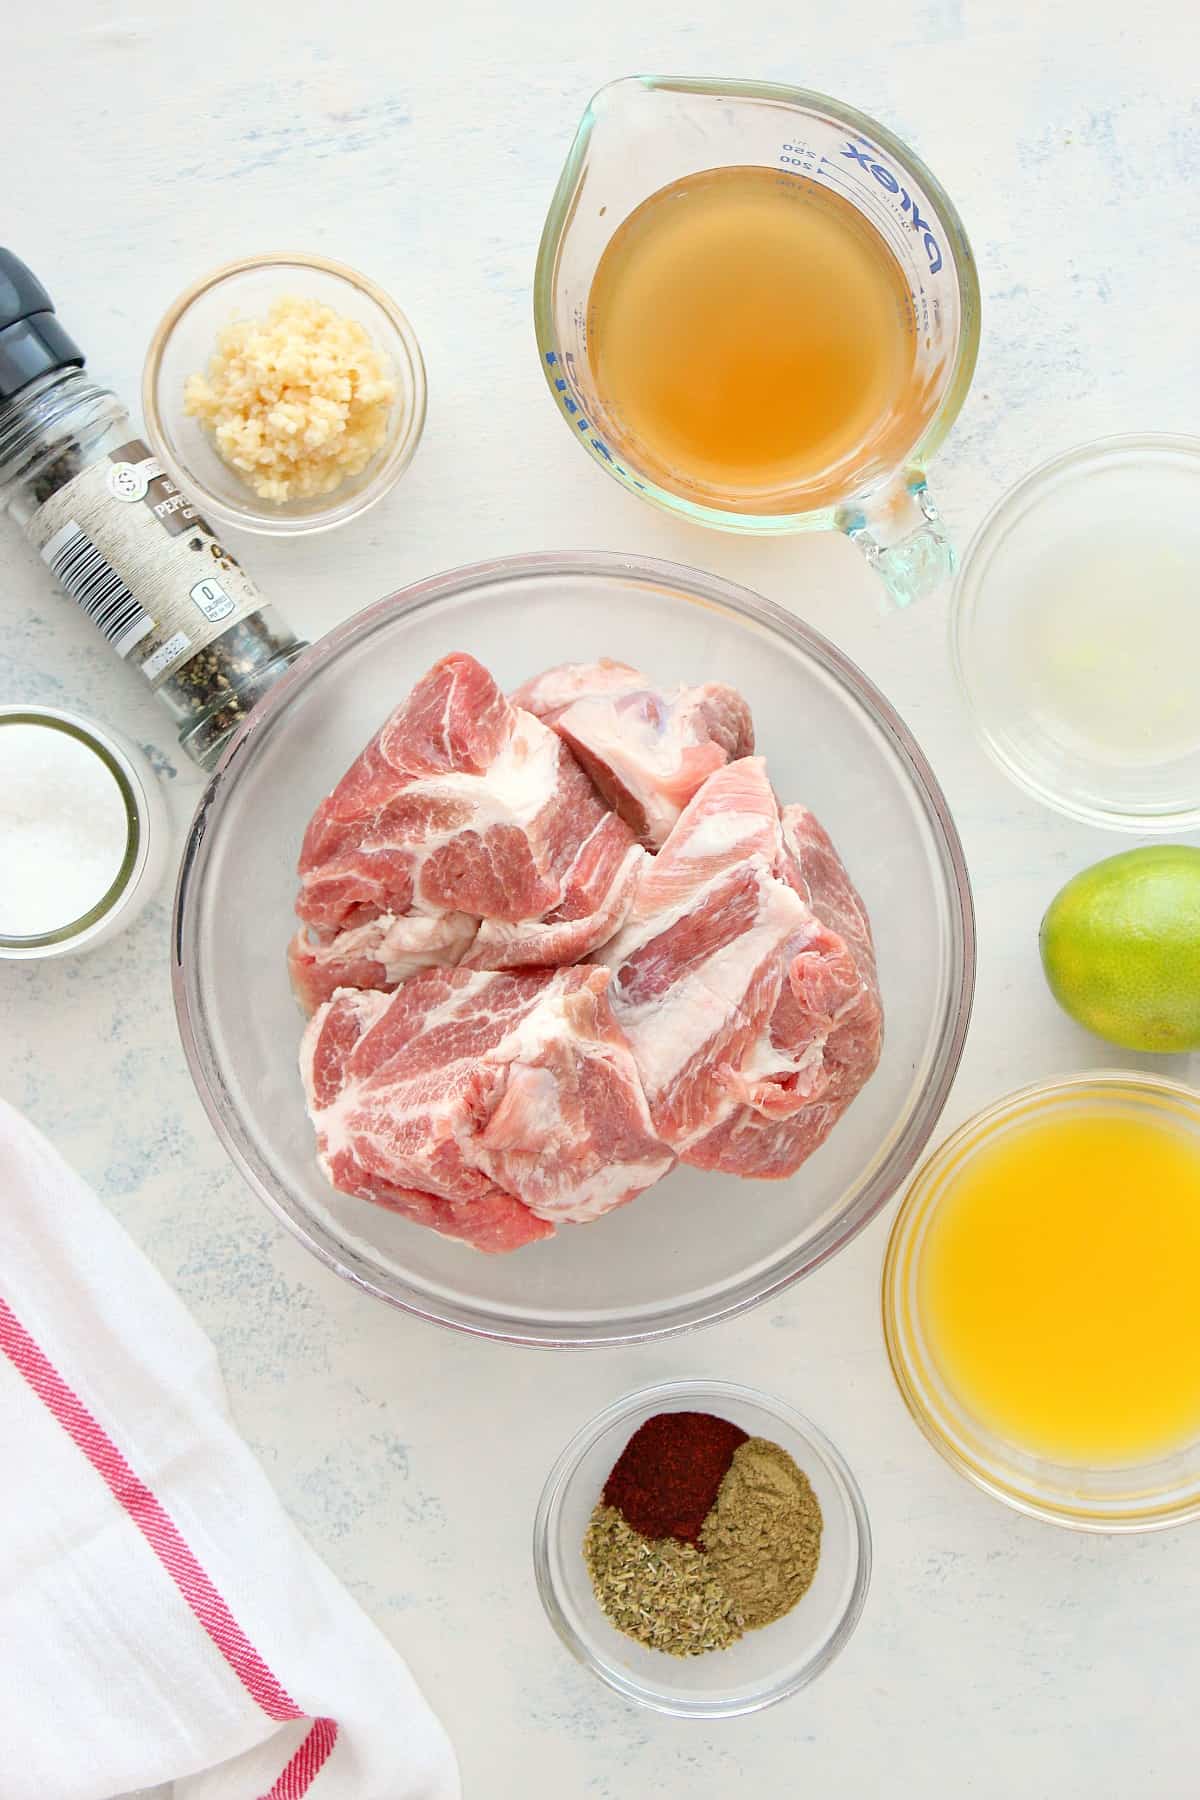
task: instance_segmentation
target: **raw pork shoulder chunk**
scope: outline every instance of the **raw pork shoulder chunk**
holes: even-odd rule
[[[791,1174],[817,1148],[878,1063],[882,1018],[869,925],[861,903],[824,830],[802,807],[780,812],[761,759],[745,758],[713,773],[688,804],[659,854],[643,867],[625,926],[599,956],[615,973],[613,1008],[632,1045],[657,1131],[688,1164],[745,1176],[780,1177]]]
[[[313,815],[302,846],[297,911],[302,924],[291,945],[290,962],[296,991],[310,1010],[343,986],[386,990],[430,966],[555,966],[579,960],[611,936],[625,915],[643,854],[626,825],[609,810],[563,740],[528,712],[509,703],[485,668],[466,654],[445,657],[420,680]]]
[[[509,1251],[552,1234],[557,1223],[590,1221],[642,1192],[672,1167],[673,1154],[656,1136],[632,1056],[608,1000],[609,972],[601,967],[492,974],[462,969],[427,969],[393,993],[342,991],[314,1015],[304,1036],[301,1065],[322,1166],[334,1186],[490,1252]]]
[[[683,809],[709,775],[727,762],[750,754],[755,744],[748,705],[734,689],[718,683],[664,690],[656,688],[645,675],[625,664],[604,660],[594,664],[570,664],[551,669],[518,689],[512,700],[554,727],[604,795],[646,846],[656,849],[663,844]]]

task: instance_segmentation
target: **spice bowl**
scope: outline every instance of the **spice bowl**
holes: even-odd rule
[[[143,372],[143,410],[150,444],[164,469],[212,522],[266,535],[293,536],[329,530],[363,514],[389,492],[410,465],[423,431],[426,407],[426,376],[419,343],[407,317],[384,290],[354,269],[319,256],[279,253],[240,260],[217,269],[192,285],[172,303],[152,336]],[[361,470],[327,493],[277,502],[262,498],[220,455],[205,426],[185,410],[185,387],[190,377],[206,372],[222,331],[234,322],[265,319],[275,301],[292,297],[320,303],[363,327],[396,391],[388,412],[384,441]]]
[[[150,764],[139,748],[122,735],[81,716],[55,708],[16,703],[0,707],[0,769],[9,813],[4,825],[4,861],[0,876],[0,960],[37,961],[80,953],[92,949],[133,923],[155,892],[164,874],[171,840],[167,806]]]
[[[539,1593],[551,1624],[572,1654],[618,1694],[652,1710],[681,1717],[720,1718],[758,1711],[794,1694],[827,1668],[852,1635],[865,1603],[871,1568],[870,1530],[861,1491],[838,1451],[812,1423],[781,1400],[728,1381],[678,1381],[648,1387],[616,1402],[583,1427],[562,1452],[544,1487],[534,1523],[533,1559]],[[813,1582],[792,1610],[770,1625],[748,1632],[727,1648],[682,1658],[649,1648],[616,1629],[600,1609],[583,1556],[584,1534],[610,1471],[633,1434],[656,1413],[705,1411],[781,1446],[807,1476],[822,1512],[821,1552]]]

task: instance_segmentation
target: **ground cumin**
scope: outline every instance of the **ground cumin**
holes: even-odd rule
[[[779,1619],[794,1606],[810,1586],[817,1568],[823,1522],[819,1504],[807,1477],[782,1446],[761,1438],[750,1438],[736,1450],[700,1536],[708,1567],[746,1629],[756,1629]]]

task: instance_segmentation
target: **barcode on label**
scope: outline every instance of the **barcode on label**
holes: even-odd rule
[[[40,554],[64,589],[105,636],[119,656],[123,657],[154,628],[154,621],[76,520],[71,519],[43,545]]]

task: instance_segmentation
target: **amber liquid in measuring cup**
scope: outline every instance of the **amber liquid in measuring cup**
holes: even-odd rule
[[[833,505],[900,461],[933,415],[939,396],[920,380],[909,284],[886,241],[854,205],[823,185],[766,167],[718,168],[673,182],[644,201],[615,232],[597,267],[589,294],[587,352],[609,439],[663,488],[730,511],[775,513]]]

